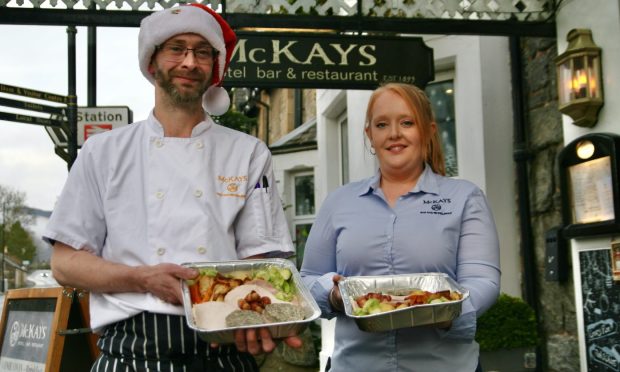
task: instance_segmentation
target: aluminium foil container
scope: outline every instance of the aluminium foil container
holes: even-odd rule
[[[200,269],[213,269],[224,275],[237,271],[245,271],[252,273],[269,266],[289,269],[292,274],[292,281],[296,289],[300,304],[306,317],[302,320],[298,321],[283,322],[225,328],[213,330],[206,330],[197,326],[193,315],[189,289],[185,281],[182,281],[183,304],[187,323],[190,328],[197,332],[204,341],[223,344],[234,343],[234,334],[236,330],[241,329],[258,328],[267,327],[270,331],[273,338],[281,338],[298,334],[306,328],[309,322],[316,320],[321,314],[319,307],[307,288],[302,283],[300,274],[293,263],[289,260],[276,258],[272,259],[255,259],[215,262],[201,262],[183,263],[182,266]]]
[[[446,274],[440,273],[423,273],[421,274],[407,274],[387,276],[363,276],[347,277],[339,282],[339,288],[343,299],[346,316],[354,319],[360,330],[370,332],[380,332],[431,324],[452,320],[460,315],[463,301],[469,297],[469,292]],[[419,289],[431,292],[436,292],[444,290],[458,291],[463,297],[459,300],[434,304],[426,304],[416,305],[401,309],[375,314],[359,316],[353,314],[353,304],[356,298],[371,292],[404,295],[415,289]]]

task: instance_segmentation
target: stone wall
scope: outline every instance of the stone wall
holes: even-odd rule
[[[579,360],[577,326],[571,264],[568,268],[568,279],[562,283],[545,280],[545,233],[550,229],[561,224],[561,206],[557,157],[564,145],[561,116],[558,110],[554,59],[557,55],[556,39],[526,38],[521,41],[526,97],[526,117],[529,151],[531,156],[529,164],[529,179],[531,210],[531,222],[536,254],[538,298],[539,302],[539,319],[542,325],[543,337],[542,354],[544,371],[557,372],[570,372],[579,370]],[[570,263],[570,252],[568,246],[565,252]]]

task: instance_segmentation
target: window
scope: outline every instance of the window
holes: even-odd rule
[[[454,113],[454,84],[453,80],[445,80],[443,81],[429,83],[426,88],[426,93],[430,100],[434,112],[446,165],[446,175],[452,177],[458,175],[458,166],[455,122]]]
[[[293,192],[294,198],[293,202],[294,206],[293,227],[293,234],[296,253],[296,264],[299,269],[303,259],[305,244],[311,228],[315,215],[314,186],[314,176],[312,172],[301,172],[293,175]]]

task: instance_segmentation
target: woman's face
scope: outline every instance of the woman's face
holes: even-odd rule
[[[424,146],[419,125],[414,119],[414,113],[403,98],[394,92],[387,90],[378,95],[371,109],[372,114],[370,118],[370,122],[366,129],[366,133],[372,146],[375,150],[382,172],[388,172],[397,176],[408,176],[419,172],[423,169],[424,157],[423,152]]]

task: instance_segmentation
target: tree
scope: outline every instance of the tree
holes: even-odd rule
[[[249,117],[239,112],[232,110],[230,110],[224,114],[213,118],[219,124],[248,134],[252,134],[256,127],[257,123],[257,119],[255,118]]]
[[[27,213],[24,203],[25,199],[25,193],[17,191],[5,186],[0,185],[0,251],[3,251],[10,237],[12,227],[15,223],[19,223],[20,227],[29,226],[33,221],[33,217]]]
[[[11,225],[6,243],[7,253],[14,258],[18,259],[20,263],[25,260],[31,261],[32,263],[36,255],[36,247],[29,232],[24,229],[19,221]]]

